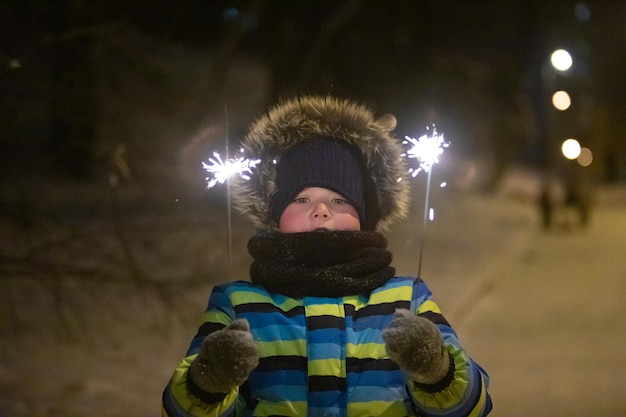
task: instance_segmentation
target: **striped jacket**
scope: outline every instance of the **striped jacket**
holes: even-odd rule
[[[240,281],[214,287],[201,325],[191,344],[186,357],[175,371],[163,394],[162,413],[163,417],[202,416],[388,416],[486,416],[492,407],[488,390],[488,375],[464,351],[454,331],[443,317],[438,307],[432,300],[430,291],[420,278],[395,277],[367,296],[349,296],[337,298],[306,297],[299,299],[269,293],[264,288],[248,282]],[[205,337],[229,324],[236,318],[247,319],[260,352],[259,364],[244,384],[216,402],[191,393],[187,378],[188,367],[196,356]],[[453,379],[449,386],[438,392],[428,391],[411,381],[387,355],[381,333],[400,307],[433,320],[438,326],[455,367]]]

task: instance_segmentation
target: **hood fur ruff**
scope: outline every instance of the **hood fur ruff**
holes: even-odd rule
[[[329,97],[305,96],[281,102],[252,124],[242,143],[245,158],[261,159],[249,181],[235,177],[232,186],[233,206],[257,227],[263,229],[277,230],[277,224],[271,220],[270,207],[272,197],[276,191],[276,163],[283,152],[291,146],[312,136],[330,137],[348,143],[360,151],[368,174],[375,185],[380,216],[376,227],[376,231],[386,231],[391,224],[406,217],[409,204],[409,184],[406,167],[401,155],[403,151],[401,143],[389,133],[394,127],[389,125],[389,120],[394,118],[386,115],[377,120],[369,109],[355,102]]]

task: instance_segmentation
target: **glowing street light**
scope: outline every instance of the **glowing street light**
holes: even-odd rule
[[[562,143],[561,150],[563,155],[568,159],[573,160],[579,157],[581,153],[581,147],[579,142],[575,139],[569,138]]]
[[[566,91],[558,91],[553,94],[552,99],[552,103],[555,108],[561,111],[567,110],[571,105],[571,99],[569,95]]]
[[[553,67],[559,71],[567,71],[571,67],[573,62],[571,56],[569,52],[563,49],[558,49],[553,52],[550,59]]]

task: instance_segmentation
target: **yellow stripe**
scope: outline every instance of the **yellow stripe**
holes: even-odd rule
[[[202,314],[201,319],[201,323],[207,323],[205,322],[215,323],[219,323],[225,325],[229,325],[232,321],[228,315],[221,311],[211,310],[213,311],[206,311]]]
[[[284,311],[288,311],[295,307],[302,306],[302,300],[289,298],[285,297],[285,301],[282,303],[278,303],[270,297],[256,292],[243,290],[241,291],[234,291],[229,295],[233,305],[238,305],[254,303],[268,303],[276,306]]]
[[[389,417],[400,416],[415,415],[408,410],[403,402],[399,401],[391,403],[384,401],[372,401],[368,402],[348,402],[348,415],[353,416],[368,416],[379,415]]]
[[[345,312],[343,306],[334,303],[332,304],[314,304],[306,306],[306,317],[319,316],[325,316],[323,315],[345,318]]]
[[[342,298],[342,302],[346,305],[350,305],[354,306],[355,310],[358,310],[368,305],[367,302],[368,301],[365,297],[356,295],[352,296],[346,296]]]
[[[412,294],[412,287],[404,286],[399,287],[391,288],[378,292],[372,294],[369,300],[369,305],[372,305],[386,303],[401,301],[410,301]]]
[[[265,417],[274,415],[293,416],[307,416],[307,402],[273,402],[261,401],[254,410],[254,416]]]
[[[314,376],[325,376],[330,375],[334,376],[343,377],[346,375],[345,366],[345,362],[339,359],[335,358],[329,358],[331,359],[310,360],[308,363],[309,368],[308,371],[309,375]]]
[[[349,357],[360,359],[367,358],[382,359],[388,357],[384,344],[373,343],[357,344],[352,344],[348,343],[346,347],[347,355]]]
[[[259,349],[261,357],[280,356],[293,355],[305,357],[307,353],[306,341],[303,339],[301,340],[281,340],[265,342],[263,341],[256,341],[255,344]]]
[[[441,314],[441,312],[438,306],[435,302],[431,300],[427,300],[419,306],[418,311],[417,309],[417,314],[421,314],[427,312],[432,312]]]

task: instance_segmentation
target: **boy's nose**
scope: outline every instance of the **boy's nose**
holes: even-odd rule
[[[325,218],[329,217],[330,213],[327,206],[323,203],[318,203],[320,204],[317,204],[313,212],[313,217],[316,218],[321,217]]]

